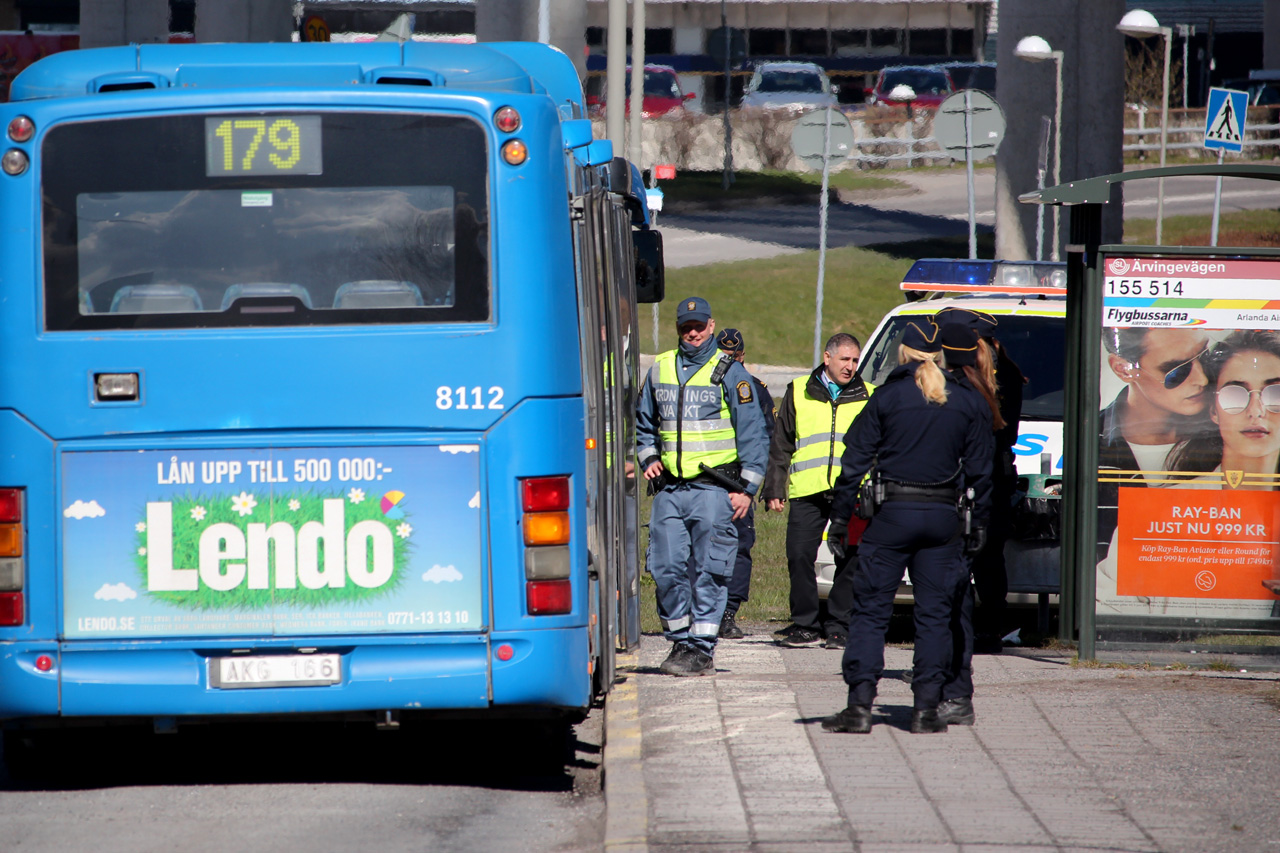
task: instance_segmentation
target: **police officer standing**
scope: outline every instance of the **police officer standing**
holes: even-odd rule
[[[936,315],[939,325],[959,324],[968,326],[979,336],[979,364],[975,364],[985,375],[989,368],[993,373],[998,412],[995,431],[995,452],[992,476],[992,500],[993,512],[985,546],[972,560],[972,574],[979,602],[973,621],[973,652],[980,654],[999,654],[1002,650],[1002,639],[1007,629],[1005,622],[1008,583],[1004,552],[1005,543],[1012,532],[1010,511],[1017,485],[1017,475],[1013,446],[1017,441],[1025,376],[996,337],[999,321],[987,313],[947,307]],[[948,364],[953,365],[955,359],[948,359]]]
[[[833,505],[829,539],[834,553],[841,553],[862,480],[875,464],[871,490],[881,496],[859,547],[850,633],[841,668],[849,690],[848,708],[822,721],[826,731],[868,733],[872,725],[871,707],[883,669],[885,637],[904,564],[910,573],[914,597],[915,638],[912,733],[945,732],[948,722],[937,713],[952,661],[951,615],[960,605],[970,576],[962,549],[976,549],[984,537],[990,506],[990,469],[993,445],[990,409],[980,395],[941,368],[939,328],[924,320],[908,323],[899,351],[899,363],[850,428]],[[969,538],[956,498],[973,490]]]
[[[856,376],[861,344],[852,335],[837,333],[827,341],[822,364],[809,374],[793,381],[784,393],[771,446],[763,496],[770,510],[782,512],[785,500],[791,500],[785,541],[790,579],[790,605],[792,624],[775,634],[780,645],[803,646],[821,641],[824,631],[828,648],[845,647],[852,596],[852,573],[846,570],[856,557],[856,549],[850,548],[837,560],[825,625],[820,624],[820,606],[815,569],[816,555],[832,509],[833,488],[840,471],[847,430],[867,402],[874,388]]]
[[[656,583],[659,616],[672,649],[661,670],[681,677],[714,674],[713,654],[727,599],[727,585],[736,556],[737,536],[733,521],[746,515],[763,480],[768,444],[763,415],[756,401],[756,390],[743,366],[715,347],[715,323],[705,299],[695,297],[682,300],[677,307],[678,348],[658,355],[646,378],[637,411],[638,461],[646,479],[657,488],[651,510],[647,566]]]
[[[738,536],[738,547],[733,571],[728,588],[728,599],[718,636],[723,639],[741,639],[746,635],[736,622],[736,615],[742,604],[749,600],[752,560],[751,552],[756,539],[753,503],[746,516],[733,520]],[[717,335],[717,348],[730,355],[740,364],[745,364],[745,338],[739,330],[727,327]],[[767,436],[772,437],[775,422],[774,403],[767,386],[757,377],[749,373],[765,423]]]

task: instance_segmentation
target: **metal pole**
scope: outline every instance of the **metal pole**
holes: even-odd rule
[[[831,112],[832,108],[828,105],[825,111],[822,182],[820,200],[820,238],[817,281],[813,364],[819,364],[822,352],[822,316],[827,234],[828,194],[830,163]]]
[[[538,42],[545,44],[550,44],[550,0],[539,0],[538,13]]]
[[[1211,230],[1211,240],[1210,245],[1216,247],[1218,243],[1222,181],[1222,175],[1216,177],[1216,182]],[[1225,149],[1219,149],[1218,162],[1219,168],[1223,164],[1225,155]]]
[[[1047,169],[1048,151],[1052,121],[1046,116],[1041,116],[1041,122],[1037,166],[1037,188],[1043,190]],[[1044,204],[1037,205],[1036,260],[1039,261],[1043,260],[1044,227]]]
[[[1053,185],[1058,187],[1061,183],[1061,141],[1062,133],[1061,129],[1063,90],[1063,51],[1054,51],[1051,53],[1056,65],[1056,88],[1054,130],[1054,150]],[[1059,205],[1055,205],[1053,212],[1053,230],[1051,252],[1051,261],[1060,261],[1060,223],[1061,209]]]
[[[645,0],[633,0],[633,7],[631,71],[631,91],[637,100],[630,114],[630,143],[625,156],[642,170],[643,110],[645,51]]]
[[[1160,168],[1165,167],[1166,163],[1170,62],[1172,31],[1170,27],[1160,27],[1161,35],[1164,41],[1161,130],[1160,157]],[[1164,178],[1158,178],[1157,191],[1156,244],[1162,246],[1162,226],[1164,191]]]
[[[625,108],[626,100],[624,79],[626,63],[626,0],[609,0],[607,25],[606,102],[606,132],[613,145],[615,153],[620,154],[625,150]]]
[[[971,89],[964,89],[964,115],[966,170],[968,205],[969,243],[969,259],[977,259],[975,196],[973,154]]]
[[[721,0],[721,28],[725,39],[724,50],[725,55],[724,64],[724,88],[725,94],[723,114],[724,153],[722,183],[722,190],[727,190],[734,180],[732,153],[732,133],[730,117],[731,95],[732,86],[731,79],[731,72],[732,62],[731,58],[732,38],[727,22],[726,0]]]

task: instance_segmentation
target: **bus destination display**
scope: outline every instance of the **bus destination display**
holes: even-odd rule
[[[319,116],[219,116],[205,118],[206,174],[209,178],[253,175],[317,175],[322,173],[321,120]]]

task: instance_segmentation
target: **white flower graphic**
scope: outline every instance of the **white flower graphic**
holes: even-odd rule
[[[348,497],[351,503],[355,504],[359,504],[365,499],[365,495],[364,491],[358,488],[352,488],[348,494]]]
[[[288,510],[297,512],[300,508],[300,501],[296,499],[293,499],[288,502]]]
[[[138,532],[144,532],[146,529],[146,522],[138,522],[135,526],[135,530]]]
[[[196,506],[191,509],[190,514],[192,519],[198,522],[203,520],[207,514],[207,510],[202,506]]]
[[[410,536],[413,529],[411,525],[407,523],[401,523],[396,528],[396,533],[400,538],[404,539]]]
[[[144,547],[140,547],[139,549],[138,547],[138,554],[141,556],[145,556],[148,550]]]
[[[258,503],[255,498],[243,490],[240,494],[232,498],[231,505],[232,510],[240,515],[242,518],[251,514]]]

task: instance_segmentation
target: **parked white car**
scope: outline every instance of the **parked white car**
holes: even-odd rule
[[[835,96],[839,89],[833,85],[822,68],[814,63],[785,61],[761,63],[755,70],[745,90],[741,105],[745,108],[784,109],[798,112],[839,105]]]

